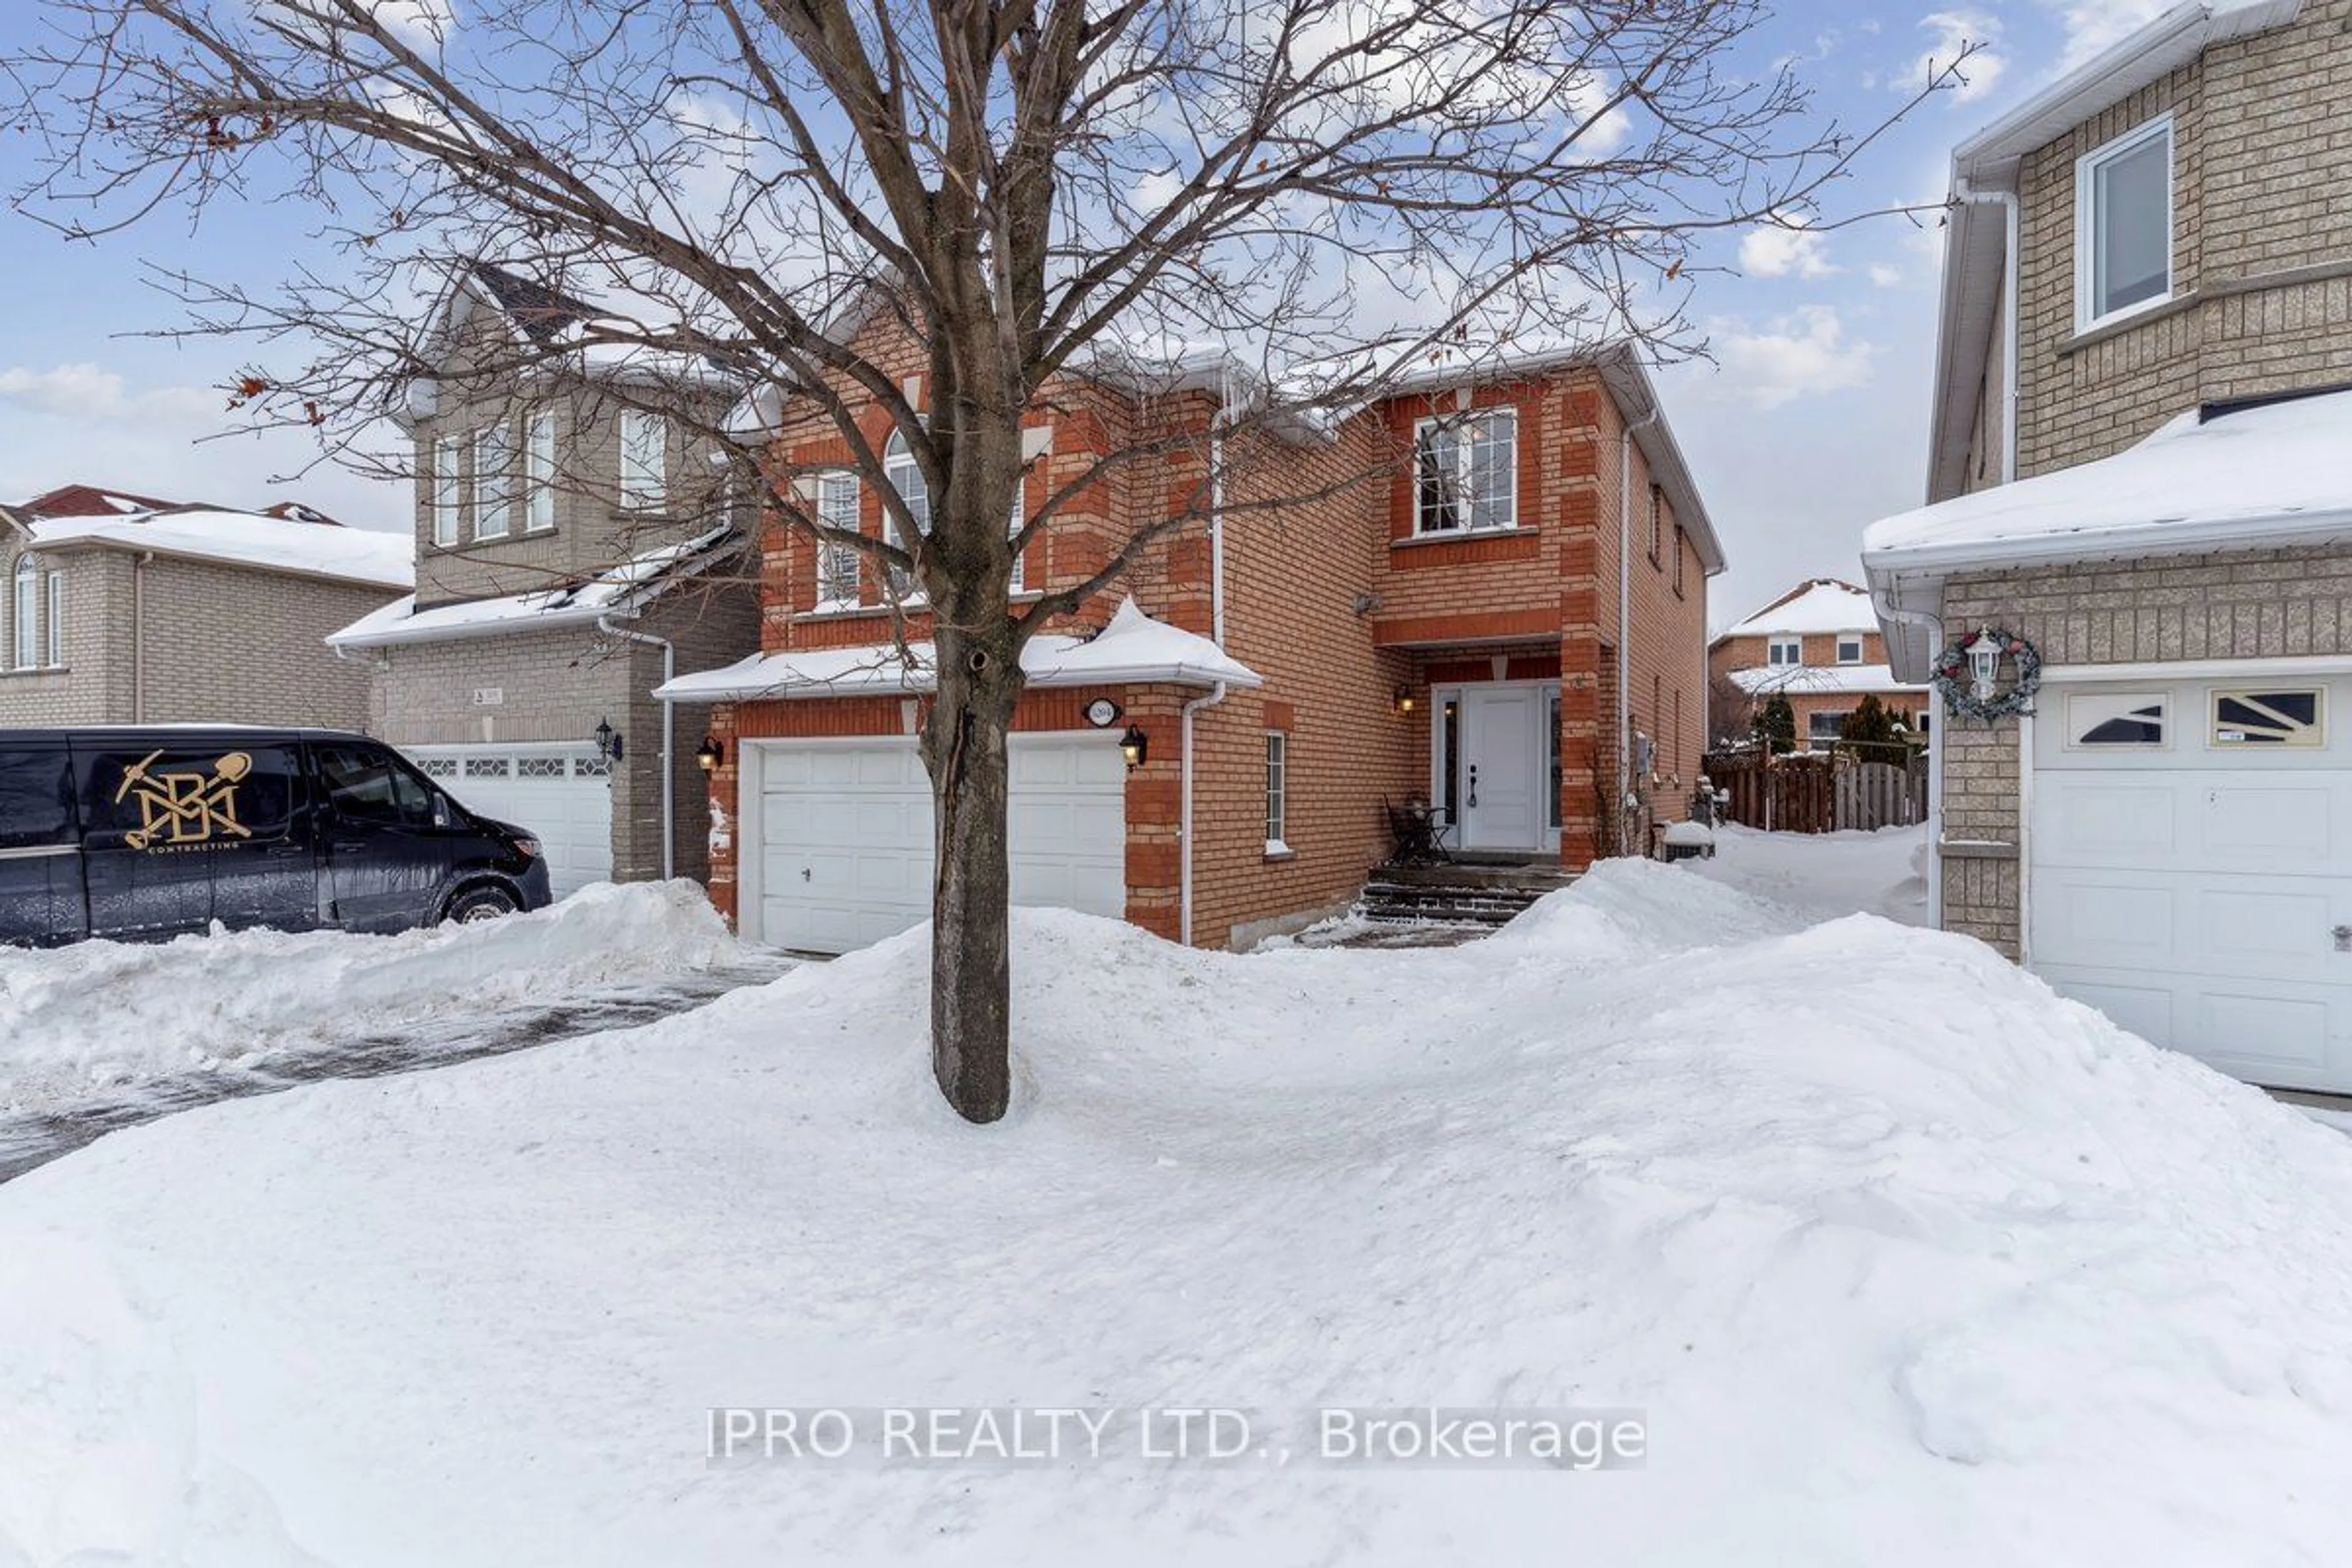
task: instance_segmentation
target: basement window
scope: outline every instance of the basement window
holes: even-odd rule
[[[2171,290],[2172,167],[2172,121],[2165,114],[2085,154],[2077,163],[2076,237],[2076,323],[2078,331],[2166,301]]]

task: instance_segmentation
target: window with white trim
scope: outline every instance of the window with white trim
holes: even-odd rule
[[[2098,692],[2078,691],[2066,694],[2066,745],[2069,749],[2163,748],[2168,744],[2168,700],[2162,692]]]
[[[2217,747],[2260,745],[2316,747],[2326,743],[2326,690],[2315,687],[2294,689],[2216,689],[2212,694],[2210,742]]]
[[[2164,114],[2083,156],[2076,164],[2076,327],[2080,331],[2168,299],[2171,288],[2172,169],[2172,121]]]
[[[433,441],[431,448],[431,518],[433,543],[441,548],[455,548],[460,542],[460,515],[462,508],[459,467],[459,442],[445,436]]]
[[[1490,410],[1421,420],[1415,427],[1415,532],[1421,534],[1509,529],[1516,526],[1516,413],[1510,410]]]
[[[860,601],[859,552],[856,545],[820,540],[817,553],[816,605],[819,609],[856,606]],[[816,513],[820,525],[852,534],[859,531],[859,493],[856,475],[846,470],[819,474],[814,480]]]
[[[1796,636],[1780,637],[1768,637],[1767,662],[1769,667],[1793,666],[1801,664],[1801,639]]]
[[[1649,487],[1648,504],[1648,554],[1651,562],[1654,566],[1662,562],[1663,529],[1663,496],[1661,487],[1654,484]]]
[[[1266,794],[1265,846],[1267,852],[1278,854],[1290,852],[1286,839],[1286,731],[1270,729],[1265,735]]]
[[[555,492],[556,440],[554,411],[544,409],[530,414],[525,427],[525,481],[524,528],[527,532],[539,533],[552,531],[556,524]]]
[[[64,668],[65,580],[62,571],[51,571],[47,575],[46,663],[50,668]]]
[[[39,650],[37,617],[39,589],[37,568],[30,555],[20,557],[14,571],[13,668],[25,669],[37,668]]]
[[[511,532],[512,521],[514,442],[510,432],[502,422],[478,432],[474,442],[474,537],[478,540],[503,538]]]
[[[625,509],[646,510],[658,509],[666,502],[668,421],[663,416],[641,410],[624,410],[620,418],[621,467],[620,502]]]
[[[1025,523],[1025,477],[1015,484],[1008,523],[1008,539],[1016,540]],[[1009,593],[1017,595],[1025,591],[1025,552],[1016,543],[1012,550],[1009,585]]]
[[[1841,665],[1858,664],[1863,661],[1864,640],[1860,636],[1849,637],[1841,635],[1836,638],[1835,654],[1836,662]]]
[[[1808,716],[1807,731],[1809,742],[1817,745],[1831,744],[1840,739],[1844,723],[1849,715],[1847,711],[1830,711],[1817,710]]]
[[[919,536],[928,536],[932,523],[927,480],[902,432],[893,431],[885,446],[885,475],[911,516]],[[920,596],[908,572],[893,566],[889,577],[894,597],[904,600]],[[901,548],[913,554],[919,540],[908,540],[895,523],[892,531]]]

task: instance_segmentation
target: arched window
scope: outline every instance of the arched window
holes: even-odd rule
[[[39,665],[38,613],[39,587],[37,565],[29,555],[20,556],[14,572],[13,667],[19,669],[34,668]]]
[[[928,535],[932,523],[927,481],[902,432],[894,431],[885,445],[885,476],[905,503],[919,535]],[[894,566],[888,574],[894,598],[903,600],[920,598],[921,591],[906,572]],[[902,548],[912,551],[916,542],[906,539],[894,523],[893,531]]]

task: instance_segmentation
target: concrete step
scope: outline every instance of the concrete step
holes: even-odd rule
[[[1409,924],[1438,923],[1493,927],[1503,925],[1547,893],[1573,880],[1573,875],[1543,868],[1515,868],[1516,875],[1505,878],[1486,874],[1488,868],[1381,868],[1368,883],[1357,905],[1360,917],[1377,923]]]

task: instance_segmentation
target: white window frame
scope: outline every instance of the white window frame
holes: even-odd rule
[[[1293,853],[1286,838],[1288,773],[1287,752],[1287,731],[1270,729],[1265,731],[1266,772],[1266,822],[1265,852],[1270,855],[1286,855]]]
[[[885,478],[916,517],[918,534],[926,539],[930,531],[932,513],[927,480],[902,431],[893,430],[884,447]],[[902,604],[921,604],[926,595],[909,572],[893,566],[887,575],[893,597]],[[904,538],[887,505],[884,517],[893,541],[912,554],[917,544]],[[910,482],[919,495],[919,509],[909,489]]]
[[[46,574],[46,664],[52,668],[64,668],[65,581],[63,571],[52,570]]]
[[[14,620],[12,629],[12,668],[22,670],[38,668],[39,639],[37,620],[39,591],[37,564],[29,555],[20,556],[14,569],[12,601]]]
[[[460,471],[459,441],[449,437],[436,437],[431,444],[430,510],[433,544],[440,548],[456,548],[461,542],[460,531],[464,500]]]
[[[1784,668],[1801,666],[1802,662],[1802,644],[1801,637],[1772,635],[1767,637],[1767,668]]]
[[[1025,494],[1026,479],[1025,475],[1014,486],[1007,533],[1008,541],[1016,541],[1025,522]],[[1016,595],[1026,592],[1024,550],[1016,542],[1012,549],[1008,594]]]
[[[1852,710],[1815,710],[1806,715],[1804,737],[1809,751],[1818,746],[1832,746],[1838,742],[1845,721],[1852,716]],[[1834,720],[1827,734],[1822,732],[1821,721]]]
[[[473,537],[479,541],[509,538],[513,527],[514,477],[514,444],[511,431],[502,422],[485,426],[475,434],[473,447]]]
[[[2174,225],[2176,213],[2177,153],[2172,113],[2166,111],[2082,155],[2076,162],[2074,322],[2077,333],[2126,320],[2169,302],[2174,297],[2177,257],[2174,252]],[[2097,309],[2095,208],[2096,174],[2101,168],[2160,138],[2166,142],[2165,209],[2163,228],[2166,250],[2165,289],[2152,297],[2102,313]]]
[[[819,539],[816,556],[815,608],[821,610],[852,608],[860,605],[860,551],[855,546]],[[814,476],[812,502],[816,516],[821,524],[856,532],[859,529],[860,489],[856,474],[845,469],[828,471]],[[837,588],[846,584],[847,594],[827,593],[828,585]]]
[[[1414,425],[1412,479],[1414,536],[1444,538],[1514,530],[1517,525],[1517,410],[1507,407],[1487,407],[1420,419]],[[1477,496],[1470,489],[1476,428],[1497,425],[1508,433],[1509,458],[1504,467],[1508,484],[1496,507],[1481,521]],[[1452,427],[1454,441],[1450,464],[1453,468],[1454,509],[1460,521],[1453,526],[1432,526],[1423,499],[1426,491],[1422,470],[1424,460],[1435,457],[1442,462],[1449,461],[1427,439],[1430,432]]]
[[[1864,662],[1865,645],[1864,637],[1858,634],[1850,637],[1843,634],[1838,634],[1835,638],[1834,654],[1836,663],[1840,665],[1858,665]],[[1850,657],[1847,650],[1850,646],[1853,651]]]
[[[668,420],[662,415],[644,410],[624,409],[620,416],[620,504],[626,510],[657,510],[666,504]]]
[[[2063,751],[2099,753],[2124,752],[2158,752],[2170,750],[2178,715],[2172,694],[2164,690],[2143,689],[2125,691],[2069,691],[2065,697],[2065,726],[2062,746]],[[2090,742],[2083,738],[2095,729],[2117,720],[2138,723],[2151,722],[2136,715],[2132,710],[2152,706],[2161,709],[2154,721],[2161,737],[2155,741],[2122,741]]]
[[[556,528],[555,483],[556,451],[555,414],[551,408],[533,411],[525,422],[524,470],[523,531],[528,534],[544,534]]]

